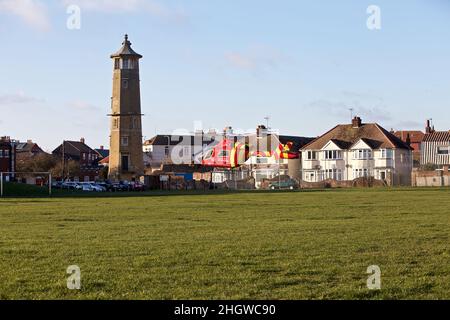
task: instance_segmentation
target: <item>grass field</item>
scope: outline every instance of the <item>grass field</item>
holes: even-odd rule
[[[70,197],[25,199],[9,198],[0,200],[0,299],[7,299],[303,299],[450,299],[450,189],[354,189],[300,192],[263,192],[197,195],[163,195],[124,197]],[[77,264],[81,269],[82,290],[77,291],[66,289],[66,267]],[[374,292],[366,288],[367,266],[379,265],[382,272],[382,289]]]

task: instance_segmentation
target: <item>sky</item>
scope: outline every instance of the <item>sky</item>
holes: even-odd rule
[[[267,122],[264,117],[269,116],[269,126],[287,135],[318,136],[338,124],[350,122],[351,114],[361,116],[364,122],[376,122],[387,129],[404,130],[423,129],[426,119],[432,118],[437,130],[450,130],[450,0],[318,0],[314,1],[292,0],[166,0],[0,0],[0,135],[20,140],[31,139],[50,152],[64,140],[78,140],[83,136],[91,147],[109,144],[109,118],[112,87],[112,62],[109,56],[120,48],[125,33],[129,34],[134,50],[143,55],[140,68],[143,121],[143,136],[148,139],[157,134],[167,134],[182,130],[192,131],[200,125],[205,129],[231,126],[238,130],[249,130]],[[67,28],[73,12],[66,11],[74,5],[81,10],[79,28]],[[367,22],[373,21],[373,12],[366,11],[372,4],[379,8],[379,28],[368,28]]]

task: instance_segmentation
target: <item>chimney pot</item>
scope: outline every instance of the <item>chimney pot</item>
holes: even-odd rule
[[[362,121],[360,117],[356,116],[355,116],[352,121],[352,127],[355,128],[360,128],[362,125]]]
[[[80,141],[81,143],[85,143],[85,138],[81,138]]]

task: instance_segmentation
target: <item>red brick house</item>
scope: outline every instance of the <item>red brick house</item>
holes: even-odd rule
[[[65,141],[52,152],[52,154],[62,159],[63,158],[67,161],[72,160],[78,162],[80,167],[80,172],[79,176],[72,176],[68,178],[80,181],[96,181],[99,177],[99,171],[100,169],[98,164],[100,155],[92,148],[85,144],[85,139],[83,138],[78,141]]]
[[[37,155],[44,153],[45,153],[39,146],[39,145],[31,140],[27,140],[27,142],[18,142],[16,148],[16,154],[17,162],[20,163],[31,159]]]
[[[415,163],[415,165],[418,165],[420,160],[421,149],[421,145],[425,135],[423,132],[418,130],[414,131],[409,130],[406,130],[402,131],[397,131],[393,134],[404,142],[408,144],[409,144],[412,149],[413,159]]]

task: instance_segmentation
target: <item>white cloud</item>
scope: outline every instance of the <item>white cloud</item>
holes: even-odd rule
[[[238,68],[253,70],[256,68],[256,61],[253,59],[240,53],[236,52],[226,52],[225,57],[230,64]]]
[[[268,46],[262,45],[254,45],[243,51],[239,52],[234,51],[225,53],[225,58],[231,66],[236,68],[254,72],[262,71],[274,68],[287,61],[287,57],[280,52],[280,51]]]
[[[79,100],[75,101],[73,101],[68,104],[70,108],[71,108],[83,111],[88,111],[99,110],[101,109],[87,102]]]
[[[50,23],[47,12],[47,9],[43,2],[39,0],[0,0],[0,13],[4,13],[13,15],[19,17],[20,19],[31,27],[35,28],[41,31],[46,31],[50,29]]]
[[[83,10],[107,13],[121,13],[146,12],[154,16],[167,20],[172,20],[178,22],[183,22],[188,19],[186,13],[181,7],[169,7],[161,3],[154,0],[95,0],[97,1],[89,0],[62,0],[62,2],[65,6],[72,5],[78,5]]]
[[[43,101],[45,100],[26,95],[24,92],[20,91],[20,92],[1,95],[0,96],[0,106],[8,106],[20,104],[38,103],[45,102]]]

